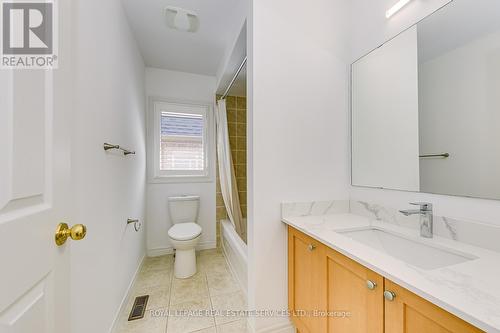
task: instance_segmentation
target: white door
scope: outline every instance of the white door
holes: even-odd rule
[[[69,285],[69,260],[71,240],[61,247],[56,246],[54,239],[55,230],[59,222],[72,223],[68,220],[71,201],[70,173],[71,93],[71,1],[59,1],[59,69],[50,71],[40,70],[10,70],[0,69],[0,333],[69,333]],[[73,242],[73,246],[85,244]]]

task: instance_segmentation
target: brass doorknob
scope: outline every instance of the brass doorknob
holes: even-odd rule
[[[60,223],[56,229],[55,238],[55,243],[59,246],[63,245],[69,237],[74,240],[79,240],[83,239],[86,235],[87,229],[85,225],[79,224],[75,225],[70,229],[67,223]]]

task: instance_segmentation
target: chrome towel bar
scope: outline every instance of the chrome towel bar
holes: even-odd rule
[[[106,151],[114,149],[121,150],[125,156],[130,155],[135,155],[135,151],[131,151],[127,149],[123,148],[118,145],[108,144],[110,143],[104,143],[103,146],[104,150]]]
[[[450,154],[448,153],[443,153],[441,154],[433,154],[421,155],[418,157],[423,158],[438,158],[436,157],[446,158],[450,157]]]

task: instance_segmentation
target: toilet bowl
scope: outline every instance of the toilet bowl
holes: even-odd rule
[[[172,245],[175,250],[174,273],[176,278],[188,278],[195,274],[197,270],[196,265],[196,258],[195,249],[198,242],[201,237],[202,229],[197,223],[199,204],[199,197],[195,196],[182,196],[178,197],[170,197],[168,201],[170,218],[173,224],[168,231],[168,236]]]

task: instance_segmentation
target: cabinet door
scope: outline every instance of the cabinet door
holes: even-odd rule
[[[325,280],[326,274],[325,267],[325,247],[317,241],[294,229],[289,226],[288,233],[288,268],[289,290],[289,310],[292,311],[292,320],[300,333],[321,333],[326,332],[326,317],[318,315],[318,312],[325,311],[326,295]]]
[[[390,281],[386,279],[384,288],[395,296],[392,301],[388,300],[385,301],[385,333],[399,333],[403,332],[408,333],[474,333],[482,331],[444,310]]]
[[[384,301],[383,297],[384,285],[384,281],[383,277],[337,252],[328,248],[326,251],[327,281],[327,309],[329,314],[327,322],[327,332],[332,333],[383,333],[384,323]]]

